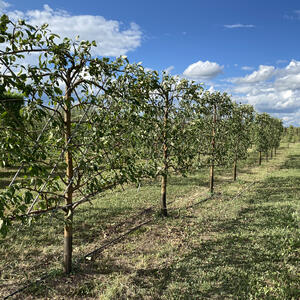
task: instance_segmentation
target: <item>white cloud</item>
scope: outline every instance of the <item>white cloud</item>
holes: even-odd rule
[[[239,24],[234,24],[224,25],[225,28],[229,29],[244,28],[255,28],[256,26],[252,24],[243,24],[237,23]]]
[[[197,62],[192,64],[187,67],[183,73],[183,75],[191,79],[198,80],[207,80],[211,79],[215,77],[219,74],[222,73],[224,66],[221,66],[215,62],[205,61],[206,62],[200,61]]]
[[[292,60],[287,66],[285,69],[288,74],[296,74],[300,73],[300,61]]]
[[[210,93],[214,93],[215,91],[214,86],[210,86],[208,90]]]
[[[285,76],[281,78],[278,78],[275,82],[275,88],[276,86],[279,90],[283,90],[294,89],[292,90],[300,89],[300,73],[298,74],[293,74]]]
[[[246,71],[250,71],[254,69],[253,67],[248,66],[243,66],[241,69]]]
[[[0,0],[0,13],[4,12],[10,5],[10,4],[4,1],[2,1]]]
[[[288,60],[286,60],[280,59],[276,61],[276,64],[281,64],[288,63]]]
[[[166,74],[170,74],[170,73],[174,68],[173,64],[172,66],[170,66],[162,71],[166,72]]]
[[[244,83],[255,83],[267,80],[271,78],[271,77],[275,75],[275,68],[274,66],[270,66],[260,65],[258,70],[244,77],[240,77],[232,79],[232,82],[235,83],[241,84]]]
[[[253,105],[257,111],[270,113],[275,116],[283,119],[286,125],[292,124],[300,126],[300,61],[295,60],[291,60],[287,65],[281,68],[276,68],[273,66],[265,66],[261,65],[257,70],[244,77],[231,78],[230,82],[234,84],[231,89],[234,99],[244,103],[248,103]]]
[[[289,14],[286,14],[285,13],[284,18],[290,20],[300,19],[300,10],[295,10]]]
[[[15,10],[13,11],[7,11],[9,16],[14,19],[25,18],[30,24],[37,25],[41,25],[47,22],[52,32],[59,34],[62,38],[67,37],[74,39],[78,34],[81,40],[94,40],[97,42],[97,46],[94,50],[94,55],[113,56],[125,55],[127,52],[135,50],[141,43],[142,33],[138,25],[132,22],[127,28],[123,28],[122,23],[115,20],[106,20],[104,17],[95,15],[72,15],[68,12],[63,10],[54,10],[48,5],[44,5],[42,10],[30,10],[23,12]],[[0,7],[6,3],[2,1]]]

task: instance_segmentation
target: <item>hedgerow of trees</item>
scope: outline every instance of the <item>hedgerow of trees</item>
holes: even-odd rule
[[[64,211],[64,265],[66,273],[70,273],[72,266],[72,252],[73,218],[75,210],[78,206],[104,191],[125,183],[138,182],[144,178],[161,178],[161,191],[160,208],[162,215],[167,216],[167,187],[168,177],[175,173],[186,175],[189,171],[210,166],[210,193],[214,192],[214,167],[222,165],[234,165],[234,180],[238,161],[246,157],[251,143],[260,154],[279,147],[282,131],[282,122],[265,114],[255,114],[252,106],[235,104],[227,93],[205,92],[200,84],[174,76],[146,70],[139,64],[130,64],[125,56],[114,59],[92,57],[91,51],[96,42],[63,39],[48,30],[47,25],[36,27],[21,21],[15,23],[4,14],[0,21],[0,59],[2,70],[0,77],[2,89],[0,94],[1,110],[0,126],[6,130],[1,130],[1,166],[11,164],[19,168],[11,184],[0,193],[0,231],[4,236],[15,221],[26,222],[50,212],[60,210]],[[37,60],[33,65],[25,63],[29,55]],[[14,180],[21,177],[18,183]]]

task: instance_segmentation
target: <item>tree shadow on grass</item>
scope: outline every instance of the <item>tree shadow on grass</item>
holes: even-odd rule
[[[166,299],[250,299],[297,299],[300,295],[300,284],[297,276],[300,260],[297,254],[300,244],[300,240],[297,234],[299,227],[298,221],[295,217],[295,207],[287,202],[287,199],[295,199],[298,189],[293,189],[294,186],[299,186],[300,178],[294,177],[271,177],[257,186],[247,202],[248,206],[241,209],[235,218],[222,219],[217,222],[212,222],[202,225],[216,234],[212,237],[201,241],[201,234],[199,238],[202,243],[190,247],[190,251],[167,267],[143,269],[139,270],[133,283],[141,288],[155,288],[155,295],[164,295]],[[189,230],[192,232],[201,232],[199,223]]]
[[[142,291],[139,298],[158,299],[215,299],[273,299],[298,299],[300,287],[297,276],[299,261],[297,250],[300,246],[299,238],[296,233],[298,227],[298,223],[294,216],[295,210],[288,200],[296,198],[299,191],[300,178],[292,177],[272,177],[256,185],[253,191],[245,201],[243,207],[234,218],[226,218],[221,216],[219,220],[207,220],[203,223],[189,224],[188,234],[193,233],[192,239],[198,234],[197,242],[192,243],[188,240],[189,245],[184,253],[170,259],[169,263],[164,264],[154,267],[147,267],[129,268],[121,262],[102,261],[98,267],[99,262],[93,262],[92,270],[84,269],[76,275],[77,281],[69,284],[77,284],[80,290],[74,292],[74,297],[85,293],[84,281],[88,275],[110,276],[115,273],[126,274],[130,273],[130,281],[125,288],[124,295],[119,298],[130,299],[130,289]],[[97,208],[90,213],[89,208],[84,208],[87,217],[94,221],[100,232],[101,225],[123,213],[125,209],[120,210]],[[60,289],[69,285],[65,283],[54,292],[56,296],[62,299],[66,296],[65,291]],[[88,239],[92,226],[80,232],[81,240]],[[206,239],[202,238],[203,228],[209,229],[214,235]],[[88,285],[94,283],[87,283],[87,290],[96,288]],[[100,239],[95,232],[92,237]],[[43,235],[43,229],[36,234]],[[51,288],[56,288],[52,281]],[[178,227],[178,231],[185,229]],[[31,292],[24,295],[30,296]],[[28,238],[31,236],[28,230]]]
[[[280,168],[281,169],[300,169],[300,155],[289,155],[288,158]]]
[[[189,176],[186,177],[180,176],[170,176],[168,182],[168,186],[173,186],[171,185],[180,186],[207,186],[208,184],[208,175],[206,179],[204,176],[191,177]]]

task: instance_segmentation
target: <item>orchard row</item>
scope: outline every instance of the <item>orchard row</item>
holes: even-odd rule
[[[233,165],[234,181],[237,176],[237,163],[246,158],[250,148],[259,152],[259,163],[263,154],[272,155],[279,146],[283,129],[282,122],[264,113],[258,114],[251,105],[235,103],[226,93],[205,91],[201,84],[177,76],[145,70],[140,64],[130,64],[125,56],[113,60],[106,58],[92,57],[94,42],[62,39],[48,30],[46,25],[34,27],[23,21],[14,24],[7,16],[2,15],[0,25],[0,42],[2,46],[0,51],[1,73],[0,107],[1,119],[0,144],[1,165],[16,166],[20,169],[10,184],[0,195],[0,231],[5,235],[15,220],[24,221],[61,209],[65,212],[64,238],[65,268],[66,273],[71,272],[73,215],[76,207],[102,192],[125,183],[138,182],[147,178],[161,178],[160,210],[167,217],[167,178],[174,173],[183,175],[202,168],[210,168],[210,193],[214,188],[214,167],[222,165]]]

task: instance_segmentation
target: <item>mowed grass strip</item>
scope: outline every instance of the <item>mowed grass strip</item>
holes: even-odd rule
[[[100,253],[89,261],[76,263],[73,274],[67,277],[61,271],[63,234],[62,215],[58,214],[41,219],[31,227],[18,226],[0,243],[0,296],[5,296],[27,282],[31,282],[46,271],[51,275],[46,280],[32,286],[15,297],[19,299],[281,299],[296,299],[300,298],[299,236],[300,144],[293,144],[288,148],[281,148],[276,158],[258,167],[253,164],[254,158],[250,158],[251,164],[243,165],[237,182],[231,181],[231,170],[218,171],[216,181],[216,196],[195,206],[190,206],[207,197],[207,171],[194,174],[186,178],[174,177],[169,181],[168,196],[171,203],[170,218],[162,218],[155,214],[156,209],[135,219],[135,215],[145,208],[158,206],[160,189],[158,182],[151,182],[143,185],[138,189],[132,186],[106,193],[100,198],[79,208],[75,215],[74,260],[101,246],[103,241],[113,238],[147,218],[152,218],[151,223],[133,232],[125,239]],[[129,221],[116,227],[125,220]]]

